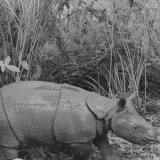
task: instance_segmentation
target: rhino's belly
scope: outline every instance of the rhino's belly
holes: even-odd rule
[[[37,82],[36,85],[35,85],[25,86],[18,85],[16,91],[13,90],[16,88],[9,88],[5,89],[5,88],[1,90],[3,99],[3,108],[6,115],[10,124],[11,128],[16,136],[16,137],[20,142],[25,143],[34,143],[39,142],[37,143],[51,144],[55,142],[55,140],[53,136],[53,129],[52,131],[53,120],[55,112],[59,98],[59,91],[60,85],[54,86],[53,85],[45,87],[45,85],[40,83],[37,86]]]

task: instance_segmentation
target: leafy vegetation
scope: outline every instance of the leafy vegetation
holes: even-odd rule
[[[147,106],[149,98],[159,98],[160,80],[159,58],[160,48],[160,22],[159,11],[160,3],[156,0],[141,1],[137,0],[118,0],[116,1],[110,0],[36,0],[4,0],[0,2],[0,65],[1,69],[0,78],[0,87],[13,82],[23,80],[41,80],[61,83],[65,82],[74,85],[79,86],[88,90],[93,90],[107,96],[112,97],[119,93],[132,91],[136,91],[142,98],[146,102],[139,106],[139,111],[143,109],[147,110]],[[131,154],[130,146],[124,144],[115,139],[122,146],[115,146],[116,152],[123,151],[127,154],[121,157],[144,159],[155,159],[159,156],[154,149],[160,151],[159,146],[151,147],[142,153],[142,157],[138,156],[134,149]],[[99,155],[96,151],[90,159],[100,159]],[[149,118],[157,117],[153,123],[159,118],[157,114]],[[148,150],[152,152],[148,157]],[[156,114],[160,111],[156,109]]]

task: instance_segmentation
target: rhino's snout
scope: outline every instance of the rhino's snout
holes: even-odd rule
[[[153,143],[157,142],[157,131],[153,126],[153,125],[146,121],[147,120],[141,119],[141,120],[140,122],[140,118],[139,121],[141,125],[140,125],[142,129],[140,133],[138,134],[141,135],[141,139],[140,139],[142,143],[142,145],[145,145],[149,143],[151,143],[155,142]]]
[[[149,143],[158,141],[157,140],[157,132],[155,128],[149,123],[144,121],[144,123],[143,121],[144,125],[139,125],[138,127],[134,127],[133,125],[133,134],[139,134],[141,141],[144,142]],[[138,133],[137,131],[138,129]]]
[[[151,129],[149,129],[147,134],[145,135],[147,136],[146,139],[148,139],[148,143],[153,142],[157,142],[157,132],[155,128],[151,126]]]
[[[155,128],[149,123],[137,114],[122,114],[120,115],[115,115],[115,117],[113,117],[111,122],[112,131],[118,136],[122,138],[131,142],[132,143],[141,145],[145,145],[149,143],[152,143],[157,141],[157,132]]]

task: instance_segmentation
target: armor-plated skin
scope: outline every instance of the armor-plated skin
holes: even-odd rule
[[[108,139],[107,134],[110,129],[118,136],[123,138],[133,143],[144,145],[157,140],[156,130],[137,113],[133,106],[133,100],[135,96],[134,94],[126,99],[111,99],[101,96],[96,93],[87,91],[80,88],[65,84],[62,85],[48,82],[34,81],[27,81],[10,84],[0,89],[0,154],[6,159],[18,158],[18,148],[22,145],[36,146],[45,145],[54,145],[62,143],[73,149],[75,153],[74,160],[86,160],[92,149],[93,144],[97,146],[101,153],[104,160],[117,160],[113,155]]]

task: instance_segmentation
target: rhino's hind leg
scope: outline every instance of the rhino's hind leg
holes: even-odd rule
[[[6,160],[10,160],[16,158],[18,158],[18,149],[11,148],[1,147],[0,145],[0,159],[3,160],[3,159]]]
[[[74,155],[73,160],[87,160],[87,157],[91,154],[92,148],[93,148],[92,143],[88,142],[86,143],[74,143],[69,145],[70,148],[72,148],[75,154]]]

